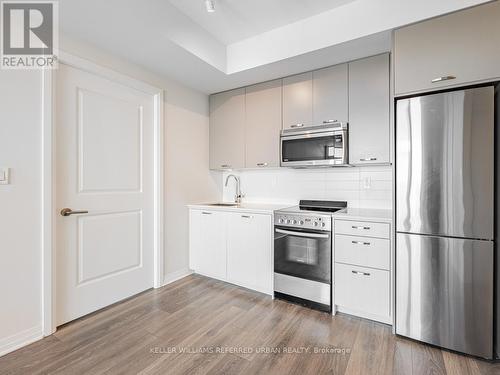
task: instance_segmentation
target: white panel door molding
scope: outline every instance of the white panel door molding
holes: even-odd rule
[[[157,202],[156,144],[158,133],[155,125],[158,120],[154,95],[132,87],[109,77],[105,77],[65,64],[61,64],[56,76],[55,142],[56,146],[55,166],[56,254],[56,325],[62,324],[153,287],[155,276],[155,248],[157,248],[158,220],[155,209]],[[64,207],[83,213],[66,216],[58,214]]]
[[[80,193],[97,192],[142,192],[143,162],[142,158],[143,152],[142,148],[144,109],[140,103],[136,103],[78,87],[77,92],[78,138],[78,187]],[[117,147],[109,147],[110,143]],[[102,158],[103,154],[108,157]]]

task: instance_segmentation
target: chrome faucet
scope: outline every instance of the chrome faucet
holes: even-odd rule
[[[244,196],[241,192],[241,183],[239,177],[235,175],[231,174],[229,175],[228,175],[225,182],[225,185],[227,188],[229,180],[231,177],[234,178],[235,182],[236,182],[236,186],[235,203],[240,204],[242,199]]]

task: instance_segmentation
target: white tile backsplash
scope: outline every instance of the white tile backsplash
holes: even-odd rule
[[[392,166],[373,166],[371,167],[362,167],[322,169],[279,169],[251,170],[227,172],[222,173],[223,182],[230,173],[240,176],[242,191],[245,195],[244,202],[253,202],[287,204],[297,204],[300,199],[321,199],[347,201],[349,207],[376,208],[392,208]],[[223,200],[228,201],[233,201],[235,192],[234,181],[230,180],[228,187],[223,187]]]

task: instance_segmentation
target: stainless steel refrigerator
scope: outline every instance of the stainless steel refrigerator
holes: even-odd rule
[[[426,95],[398,100],[396,119],[396,333],[401,335],[449,349],[485,358],[492,358],[494,354],[494,267],[495,236],[494,219],[495,154],[494,150],[495,90],[493,86]]]

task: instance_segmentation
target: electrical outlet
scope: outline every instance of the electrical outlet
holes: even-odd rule
[[[0,167],[0,184],[6,185],[10,183],[10,170],[11,169],[7,168]]]

